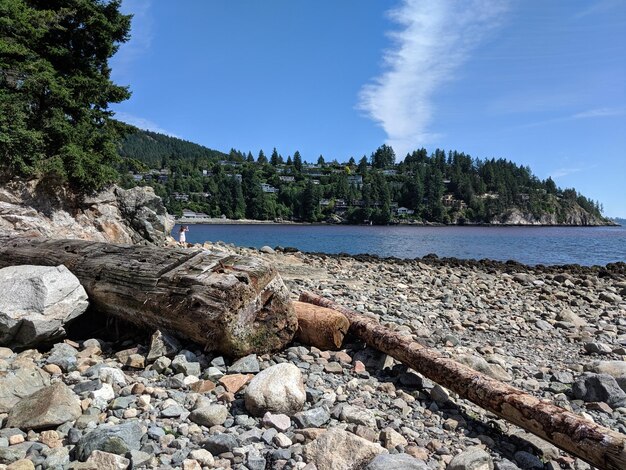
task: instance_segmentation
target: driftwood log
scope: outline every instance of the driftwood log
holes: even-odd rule
[[[267,263],[257,258],[198,250],[169,249],[150,246],[127,246],[78,240],[12,239],[0,239],[0,268],[13,265],[65,265],[79,280],[87,292],[90,302],[98,311],[150,329],[162,329],[229,356],[242,356],[252,352],[261,353],[280,349],[292,339],[297,327],[297,318],[286,287],[275,269]]]
[[[346,316],[336,310],[328,309],[307,303],[295,301],[294,305],[298,320],[298,327],[296,335],[296,339],[305,344],[311,345],[323,350],[339,350],[349,329],[350,323]]]
[[[443,356],[437,352],[424,346],[381,325],[376,321],[330,300],[305,291],[300,297],[301,301],[339,311],[350,320],[350,331],[369,345],[391,356],[462,397],[540,437],[596,467],[608,470],[626,470],[626,436],[590,421],[555,405],[532,396]]]

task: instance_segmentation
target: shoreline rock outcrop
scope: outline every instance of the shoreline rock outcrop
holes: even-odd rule
[[[15,236],[81,239],[124,244],[149,243],[163,245],[167,243],[175,220],[167,212],[161,200],[150,187],[137,187],[127,190],[114,186],[93,195],[80,197],[64,187],[53,187],[42,181],[13,181],[0,187],[0,235]]]

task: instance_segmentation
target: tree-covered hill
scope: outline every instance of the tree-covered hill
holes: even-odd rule
[[[144,164],[149,168],[159,168],[167,166],[170,160],[182,159],[194,161],[198,165],[202,165],[202,163],[227,158],[226,154],[185,140],[146,130],[133,129],[134,131],[126,136],[121,143],[120,151],[120,155],[128,159],[134,159]]]
[[[573,189],[559,189],[551,178],[540,180],[530,169],[504,159],[476,159],[462,152],[437,149],[431,155],[423,148],[413,152],[397,165],[392,147],[383,145],[357,163],[354,159],[341,163],[335,161],[327,163],[321,155],[315,163],[303,162],[299,152],[285,158],[274,149],[269,160],[261,150],[255,160],[252,154],[233,149],[227,154],[171,137],[146,131],[138,131],[124,141],[121,151],[127,162],[142,162],[143,169],[136,169],[125,177],[125,185],[150,184],[163,198],[170,211],[179,215],[186,209],[214,217],[245,218],[266,220],[276,218],[313,222],[328,220],[358,223],[428,222],[461,224],[466,223],[559,224],[592,225],[606,223],[599,203],[588,199]]]

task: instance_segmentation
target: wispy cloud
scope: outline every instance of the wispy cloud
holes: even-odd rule
[[[564,116],[532,122],[515,127],[519,129],[536,127],[553,124],[586,119],[603,118],[619,116],[626,114],[626,110],[622,108],[595,108]]]
[[[575,173],[577,173],[583,170],[582,168],[560,168],[553,170],[549,173],[552,178],[561,178],[569,175]]]
[[[137,127],[141,129],[148,130],[159,133],[167,135],[174,137],[180,138],[181,137],[161,127],[156,123],[148,119],[136,116],[123,112],[116,112],[114,117],[119,120]]]
[[[602,117],[606,117],[619,116],[625,113],[625,109],[613,108],[597,108],[577,113],[569,117],[571,119],[585,119]]]
[[[152,3],[153,0],[134,0],[130,1],[123,1],[121,9],[124,14],[132,14],[131,27],[131,39],[126,43],[122,44],[112,60],[112,67],[113,73],[119,77],[124,77],[128,74],[136,60],[150,49],[154,35],[154,21],[151,13]]]
[[[443,85],[453,79],[456,71],[469,57],[472,51],[500,23],[503,13],[508,9],[508,0],[402,0],[401,5],[389,12],[390,18],[398,25],[398,29],[390,33],[394,46],[384,53],[385,71],[360,91],[358,107],[383,128],[387,135],[387,143],[393,146],[399,156],[432,140],[436,134],[429,129],[435,109],[432,96]]]

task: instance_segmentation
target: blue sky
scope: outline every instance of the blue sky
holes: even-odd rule
[[[181,0],[173,3],[153,0],[124,0],[123,11],[135,14],[131,40],[122,46],[111,62],[114,82],[131,86],[132,99],[113,107],[121,120],[228,152],[229,148],[269,154],[274,146],[285,157],[299,150],[305,160],[314,161],[321,153],[328,160],[367,156],[384,142],[393,146],[399,159],[415,148],[458,150],[480,158],[502,157],[530,167],[539,178],[552,177],[560,187],[575,187],[579,192],[603,204],[607,216],[626,216],[626,7],[622,0],[436,0],[315,0]]]

